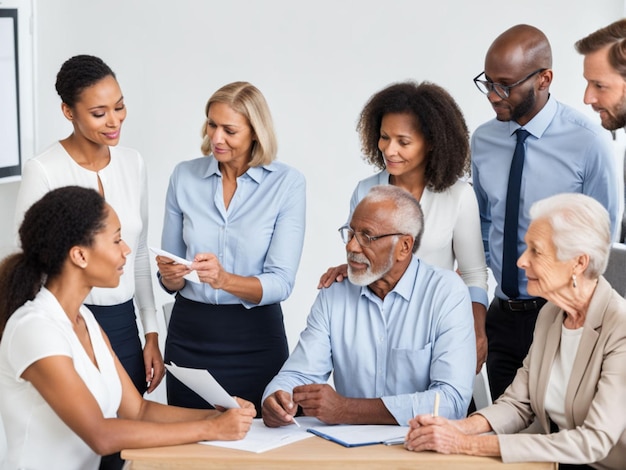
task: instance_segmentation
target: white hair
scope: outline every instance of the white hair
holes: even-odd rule
[[[596,279],[605,271],[608,261],[611,243],[610,220],[607,210],[597,201],[591,197],[577,193],[563,193],[540,200],[533,204],[530,210],[531,221],[543,219],[549,223],[553,231],[552,241],[555,245],[557,258],[561,261],[567,261],[584,254],[589,255],[589,264],[585,272],[586,276],[591,279]]]
[[[396,210],[389,214],[389,219],[394,228],[397,232],[413,236],[414,242],[412,251],[415,253],[419,247],[424,228],[423,213],[420,204],[414,196],[405,190],[396,186],[390,185],[379,185],[371,188],[361,202],[365,201],[372,202],[380,202],[390,200],[394,202]]]

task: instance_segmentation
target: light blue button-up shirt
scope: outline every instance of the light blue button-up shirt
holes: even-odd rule
[[[523,240],[530,223],[529,210],[534,202],[559,193],[581,193],[593,197],[607,209],[610,215],[612,231],[615,239],[619,207],[615,164],[608,133],[582,114],[550,97],[543,109],[524,127],[530,134],[525,142],[526,152],[521,184],[518,235],[518,257],[527,248]],[[495,293],[499,298],[507,298],[501,289],[504,220],[509,171],[516,143],[515,131],[521,127],[514,121],[503,122],[493,119],[482,125],[473,133],[471,145],[473,185],[479,206],[483,239],[487,261],[498,284]],[[520,298],[527,298],[527,279],[521,269],[519,285]]]
[[[251,168],[237,179],[237,188],[227,210],[224,204],[222,178],[217,161],[211,156],[179,163],[174,170],[168,188],[162,237],[162,248],[178,256],[193,260],[196,254],[209,252],[215,254],[226,271],[243,276],[256,276],[262,284],[263,294],[260,305],[272,304],[286,299],[292,291],[302,251],[305,228],[305,178],[300,172],[280,162],[273,162],[268,165]],[[186,299],[213,304],[233,304],[240,303],[249,308],[256,306],[222,290],[213,289],[209,284],[186,281],[181,293]]]
[[[475,339],[470,297],[467,288],[456,273],[427,265],[414,256],[409,266],[392,291],[381,300],[367,287],[355,286],[348,279],[320,291],[308,317],[307,324],[296,347],[278,374],[267,386],[263,399],[277,390],[291,392],[295,386],[314,383],[326,383],[332,371],[337,393],[350,398],[380,398],[399,424],[404,425],[415,415],[433,412],[435,392],[440,394],[440,416],[456,419],[464,417],[471,398],[476,364]]]

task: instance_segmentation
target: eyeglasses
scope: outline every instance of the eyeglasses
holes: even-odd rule
[[[402,233],[393,233],[385,234],[374,236],[370,236],[363,232],[356,232],[349,227],[348,225],[344,225],[338,229],[339,232],[344,243],[347,244],[356,236],[357,243],[363,247],[367,247],[371,245],[371,243],[382,238],[393,236],[407,235]]]
[[[499,84],[487,79],[482,80],[478,78],[485,73],[484,71],[477,75],[473,80],[478,90],[486,95],[493,91],[502,99],[507,99],[510,95],[510,90],[528,80],[535,75],[547,70],[546,68],[541,68],[536,70],[520,80],[510,85]]]

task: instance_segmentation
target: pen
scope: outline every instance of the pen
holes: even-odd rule
[[[296,421],[295,417],[292,416],[291,418],[293,422],[296,426],[300,428],[301,427],[299,423]]]
[[[432,416],[435,417],[439,416],[438,415],[438,413],[440,398],[439,392],[435,392],[435,395],[434,404]]]
[[[387,446],[394,445],[404,444],[405,440],[405,437],[401,437],[397,438],[389,439],[385,441],[383,441],[384,445],[389,445]]]

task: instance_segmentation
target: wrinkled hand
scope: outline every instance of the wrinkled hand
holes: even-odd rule
[[[297,411],[297,407],[293,401],[290,394],[282,390],[278,390],[266,398],[262,405],[262,417],[266,426],[271,427],[278,427],[293,424],[293,418]]]
[[[198,253],[194,258],[191,268],[196,270],[200,280],[205,283],[209,284],[213,289],[221,289],[224,284],[225,279],[228,274],[223,268],[218,259],[213,253]]]
[[[156,256],[156,261],[163,285],[172,290],[179,290],[183,288],[186,280],[182,277],[191,272],[191,270],[183,264],[177,263],[173,260],[167,257],[158,255],[160,256]]]
[[[146,381],[148,384],[147,393],[154,391],[161,381],[164,376],[165,372],[164,362],[158,344],[158,335],[155,333],[150,333],[146,335],[146,342],[143,350],[143,354],[146,377]]]
[[[488,346],[488,342],[486,334],[476,335],[476,343],[477,359],[476,374],[480,373],[481,369],[487,358]]]
[[[464,440],[468,437],[455,424],[455,422],[442,417],[434,417],[431,415],[419,415],[409,421],[410,430],[407,435],[404,446],[411,451],[420,451],[429,450],[447,454],[455,454],[462,453]]]
[[[343,264],[335,267],[330,267],[320,278],[317,289],[326,288],[336,282],[341,282],[347,278],[347,264]]]
[[[308,416],[312,416],[328,424],[342,424],[342,412],[345,408],[346,398],[340,395],[328,384],[311,384],[309,385],[298,386],[293,389],[293,401],[302,408],[304,415]]]
[[[246,407],[229,409],[222,413],[210,417],[212,428],[211,437],[207,440],[239,440],[244,438],[249,430],[256,414],[254,406],[250,403],[251,407],[247,406]]]

